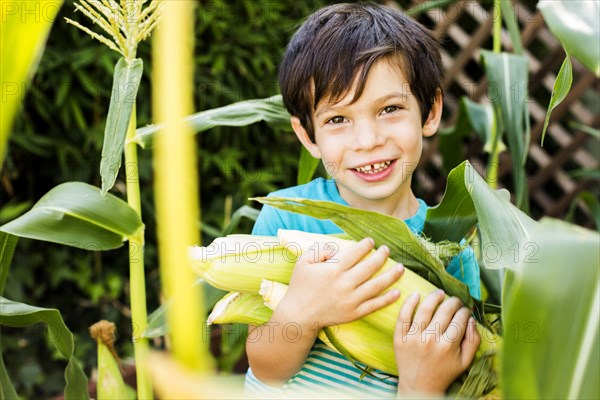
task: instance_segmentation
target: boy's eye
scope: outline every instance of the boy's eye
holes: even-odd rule
[[[341,116],[335,116],[327,121],[327,123],[334,124],[339,124],[344,122],[345,120],[345,118]]]
[[[387,114],[390,113],[400,110],[400,107],[396,106],[388,106],[383,109],[383,113]]]

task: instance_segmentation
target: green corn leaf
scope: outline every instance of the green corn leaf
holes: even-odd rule
[[[600,2],[594,1],[552,0],[543,0],[538,3],[538,7],[551,31],[558,37],[567,52],[576,58],[587,68],[600,77],[600,25],[599,21],[600,9]]]
[[[595,194],[591,192],[587,191],[583,191],[578,194],[572,201],[568,211],[565,217],[565,220],[571,222],[574,217],[575,210],[579,201],[583,201],[590,210],[592,214],[596,229],[600,229],[600,202]]]
[[[569,127],[580,130],[581,131],[588,134],[597,139],[600,139],[600,130],[591,127],[583,124],[576,121],[570,121],[568,124]]]
[[[127,203],[110,194],[103,196],[97,187],[79,182],[68,182],[53,188],[36,203],[31,210],[20,217],[0,227],[1,231],[17,236],[58,243],[89,250],[106,250],[120,247],[127,238],[137,234],[143,227],[140,217]]]
[[[596,167],[597,168],[583,168],[574,170],[569,172],[568,175],[574,178],[579,179],[589,179],[600,180],[600,169]]]
[[[253,199],[265,204],[287,211],[303,214],[319,219],[327,219],[332,221],[354,240],[360,240],[366,237],[372,237],[377,247],[386,244],[390,249],[390,258],[403,264],[449,294],[458,297],[468,306],[473,306],[473,301],[466,285],[445,271],[443,263],[437,255],[435,245],[415,235],[402,220],[375,212],[357,209],[331,202],[294,198],[263,197]]]
[[[116,180],[121,164],[128,126],[134,108],[143,70],[143,63],[141,59],[136,59],[129,64],[122,56],[116,64],[114,73],[113,90],[110,101],[104,135],[104,139],[102,151],[102,157],[100,165],[100,173],[102,180],[102,195],[111,189]]]
[[[20,107],[25,94],[26,87],[36,70],[45,46],[46,41],[54,20],[62,5],[62,0],[53,0],[55,1],[2,2],[2,22],[0,26],[0,35],[2,42],[0,49],[0,81],[2,85],[2,100],[0,104],[0,162],[0,171],[3,165],[13,120]],[[26,17],[26,11],[31,8],[43,10],[43,19],[39,15],[31,17]]]
[[[2,296],[5,285],[13,255],[19,238],[17,236],[11,235],[5,232],[0,231],[0,296]]]
[[[305,184],[311,181],[318,166],[321,160],[315,158],[308,152],[304,146],[302,146],[300,156],[298,168],[297,183],[299,185]]]
[[[532,233],[530,241],[539,247],[539,251],[532,260],[522,262],[521,271],[516,277],[511,291],[506,299],[503,316],[505,337],[502,359],[502,387],[505,398],[550,398],[593,399],[600,398],[600,382],[597,378],[600,373],[600,286],[600,236],[596,233],[557,220],[543,219]]]
[[[445,194],[440,204],[428,210],[424,227],[424,235],[431,238],[435,242],[446,240],[454,241],[459,240],[477,223],[481,234],[483,258],[484,264],[489,269],[507,268],[516,269],[519,258],[535,251],[534,245],[529,242],[529,233],[537,223],[510,202],[510,194],[505,190],[492,190],[469,162],[465,161],[449,173]]]
[[[527,209],[527,193],[525,165],[530,138],[529,120],[527,103],[528,67],[528,59],[523,56],[505,53],[498,53],[482,50],[481,52],[485,67],[487,77],[489,81],[488,95],[494,103],[499,108],[503,127],[507,135],[509,149],[513,162],[513,179],[515,190],[516,203],[518,207]],[[501,135],[497,135],[500,141]]]
[[[242,218],[246,218],[256,222],[257,216],[258,218],[259,211],[249,206],[245,205],[237,209],[232,215],[231,220],[227,227],[223,231],[223,233],[217,236],[226,236],[234,232],[239,225]]]
[[[447,183],[444,195],[441,202],[437,206],[428,208],[423,232],[425,236],[431,238],[432,241],[437,242],[444,240],[458,242],[464,238],[469,230],[477,223],[477,216],[475,207],[470,194],[465,184],[465,171],[467,163],[463,162],[451,171],[447,179]]]
[[[174,296],[168,301],[164,303],[148,316],[148,326],[139,336],[143,338],[154,338],[164,336],[169,332],[167,322],[167,311],[174,302],[178,301],[178,296]],[[201,279],[194,284],[194,286],[199,285],[202,287],[202,291],[204,298],[203,304],[205,308],[203,311],[203,315],[208,315],[210,311],[215,305],[227,292],[223,290],[215,288]]]
[[[509,32],[514,53],[519,55],[523,55],[523,47],[521,39],[521,35],[519,29],[516,19],[517,11],[513,6],[512,1],[500,1],[501,13],[506,26]]]
[[[486,268],[503,268],[518,269],[519,261],[528,258],[537,251],[537,246],[529,241],[530,233],[537,223],[510,202],[509,193],[505,190],[493,191],[471,165],[467,163],[465,167],[464,184],[471,196],[477,215],[479,228],[481,235],[482,257]]]
[[[16,302],[0,297],[0,324],[12,327],[26,327],[41,322],[47,324],[48,341],[53,344],[63,357],[65,357],[68,361],[64,374],[66,383],[64,396],[68,400],[77,400],[88,399],[89,395],[87,389],[87,379],[77,360],[74,357],[74,344],[72,332],[66,326],[58,310],[42,308]]]
[[[18,201],[11,200],[1,206],[0,211],[0,224],[3,224],[18,217],[31,208],[33,202],[30,200],[20,202]]]
[[[12,259],[16,245],[18,241],[18,237],[4,232],[0,232],[0,296],[2,295]],[[18,397],[7,371],[3,360],[1,334],[0,332],[0,398],[5,399],[17,399]]]
[[[571,87],[573,78],[572,73],[572,66],[568,52],[556,78],[554,85],[547,111],[544,123],[541,139],[541,144],[543,147],[543,144],[547,128],[549,124],[551,113],[566,97]]]
[[[494,109],[489,103],[475,103],[464,97],[465,110],[467,114],[472,127],[472,128],[484,144],[483,150],[488,153],[492,153],[493,148],[495,116]],[[506,150],[506,146],[502,140],[499,137],[496,144],[498,153]]]
[[[14,387],[11,380],[5,365],[4,362],[1,350],[1,341],[0,344],[0,398],[5,399],[18,399],[18,396]]]
[[[170,300],[160,306],[148,316],[148,324],[145,330],[140,334],[140,338],[155,338],[163,336],[168,333],[167,316],[167,311],[170,307],[172,300]]]
[[[269,98],[249,100],[238,102],[225,106],[200,112],[189,116],[185,120],[195,133],[200,133],[217,126],[246,126],[260,121],[264,121],[272,125],[280,127],[290,127],[290,116],[283,105],[281,95],[277,95]],[[142,128],[138,128],[134,137],[131,141],[137,143],[143,148],[150,148],[152,144],[152,138],[162,127],[162,125],[151,125]]]

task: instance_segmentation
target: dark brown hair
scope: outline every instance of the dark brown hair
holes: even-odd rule
[[[424,124],[434,101],[437,88],[441,89],[443,78],[443,69],[437,41],[425,27],[402,13],[385,6],[369,3],[335,4],[320,9],[307,18],[290,40],[279,69],[279,81],[284,103],[290,114],[299,118],[310,137],[314,139],[313,114],[320,100],[327,97],[334,101],[341,99],[349,90],[358,74],[358,87],[353,101],[357,100],[363,92],[367,75],[372,65],[379,59],[388,58],[399,66],[408,80],[411,92],[417,99]]]

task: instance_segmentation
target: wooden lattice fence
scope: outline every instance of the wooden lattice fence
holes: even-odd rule
[[[594,227],[592,212],[583,201],[577,200],[580,192],[589,191],[598,199],[599,187],[597,178],[579,177],[575,171],[599,168],[600,140],[573,127],[572,121],[596,128],[600,127],[600,82],[594,74],[573,58],[573,85],[567,98],[554,110],[543,148],[540,144],[545,115],[556,76],[565,55],[561,44],[548,29],[534,1],[516,1],[512,6],[520,29],[525,55],[530,62],[528,87],[531,130],[531,142],[526,166],[531,215],[537,219],[545,215],[564,219],[573,204],[575,208],[575,222],[588,227]],[[493,16],[491,2],[458,1],[441,9],[430,10],[417,18],[431,28],[442,42],[442,58],[446,69],[444,126],[452,125],[456,118],[460,96],[468,96],[472,101],[487,102],[487,83],[480,59],[480,49],[492,49]],[[417,177],[418,192],[430,203],[438,202],[443,192],[445,178],[441,168],[442,160],[438,151],[439,138],[433,138],[426,145]],[[487,160],[480,141],[473,134],[465,147],[468,158],[483,175]],[[503,152],[499,161],[499,186],[511,189],[512,183],[510,154]],[[502,38],[503,51],[512,51],[510,35],[503,29]],[[515,90],[525,89],[516,82]],[[397,6],[396,2],[387,2],[391,7]]]

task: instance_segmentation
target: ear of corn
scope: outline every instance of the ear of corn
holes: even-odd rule
[[[405,300],[414,292],[418,292],[421,298],[425,297],[438,289],[438,288],[409,269],[406,268],[402,278],[392,285],[391,289],[395,288],[400,290],[400,299],[387,307],[374,312],[362,318],[375,327],[384,331],[387,335],[392,336],[400,309]],[[278,237],[281,243],[289,249],[300,254],[311,250],[316,243],[325,242],[330,247],[338,251],[353,245],[356,242],[326,235],[321,235],[291,230],[279,230]],[[397,265],[395,261],[388,258],[383,267],[374,276],[378,275]]]
[[[114,342],[116,338],[116,328],[114,323],[104,320],[102,320],[89,327],[90,336],[97,342],[97,356],[98,366],[97,389],[97,395],[99,399],[136,399],[136,392],[130,387],[125,384],[121,372],[120,362],[114,348]]]
[[[297,258],[305,252],[316,249],[319,243],[328,243],[336,252],[351,245],[355,242],[330,235],[311,234],[303,232],[280,230],[277,238],[236,235],[218,239],[215,248],[197,248],[190,253],[194,260],[195,270],[210,283],[222,289],[247,293],[228,295],[218,303],[211,317],[211,323],[237,322],[259,324],[267,322],[272,312],[267,307],[275,309],[285,294]],[[326,332],[320,332],[319,336],[323,341],[354,360],[390,374],[397,374],[393,345],[393,334],[400,308],[408,296],[416,290],[422,298],[437,290],[435,286],[407,268],[402,278],[391,287],[400,290],[401,296],[399,300],[388,306],[353,322],[328,328]],[[480,396],[496,384],[497,380],[494,363],[497,344],[500,337],[478,324],[477,328],[482,341],[469,375],[465,375],[461,381],[461,396]],[[396,266],[396,261],[388,259],[378,274]],[[251,243],[252,251],[242,250]],[[218,249],[227,249],[223,254]]]
[[[284,246],[274,237],[243,235],[231,235],[223,238],[218,238],[206,247],[193,247],[189,249],[189,254],[192,261],[192,269],[200,276],[213,286],[224,290],[249,293],[258,293],[263,278],[279,282],[288,283],[297,257],[294,253]]]

